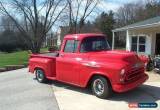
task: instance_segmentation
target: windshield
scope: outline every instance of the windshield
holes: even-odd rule
[[[91,37],[85,38],[82,42],[80,50],[80,52],[83,52],[81,53],[85,52],[100,51],[109,50],[110,48],[110,47],[106,39],[104,38],[106,37],[98,36],[96,37]]]

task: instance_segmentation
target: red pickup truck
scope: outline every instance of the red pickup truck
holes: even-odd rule
[[[35,54],[31,55],[29,62],[29,71],[35,74],[37,80],[42,83],[46,81],[47,79],[60,81],[66,83],[70,84],[84,88],[87,87],[91,87],[93,92],[97,97],[102,98],[108,98],[113,91],[118,92],[125,92],[131,90],[145,82],[148,78],[144,71],[144,64],[136,54],[132,52],[122,51],[112,51],[106,39],[105,35],[101,34],[93,34],[89,33],[87,34],[79,34],[67,35],[65,36],[59,52],[43,54]]]

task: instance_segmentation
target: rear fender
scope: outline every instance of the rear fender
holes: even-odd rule
[[[35,66],[34,69],[34,71],[38,69],[44,70],[43,71],[45,74],[46,72],[46,71],[43,67],[39,66]]]
[[[47,78],[48,77],[54,77],[56,73],[55,72],[56,68],[55,61],[56,63],[56,59],[51,59],[47,58],[49,59],[45,58],[31,58],[30,60],[29,67],[29,71],[33,73],[36,68],[39,68],[43,70]]]

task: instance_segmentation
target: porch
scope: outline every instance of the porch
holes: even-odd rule
[[[124,38],[125,45],[125,49],[128,51],[133,51],[139,53],[137,54],[152,55],[160,55],[160,17],[155,17],[150,19],[127,26],[120,28],[115,29],[111,32],[113,32],[112,43],[112,49],[116,49],[116,40],[119,39]]]

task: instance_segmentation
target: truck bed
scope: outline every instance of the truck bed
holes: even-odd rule
[[[58,52],[54,52],[52,53],[48,53],[36,54],[32,54],[31,57],[37,57],[50,58],[54,58],[59,56],[59,53]]]
[[[56,77],[56,57],[58,57],[58,52],[53,52],[55,53],[50,53],[36,54],[32,54],[30,58],[30,62],[29,69],[30,69],[29,71],[33,73],[34,73],[34,71],[37,65],[38,65],[38,67],[43,69],[44,71],[45,69],[45,73],[47,74],[45,74],[48,79],[55,79]]]

